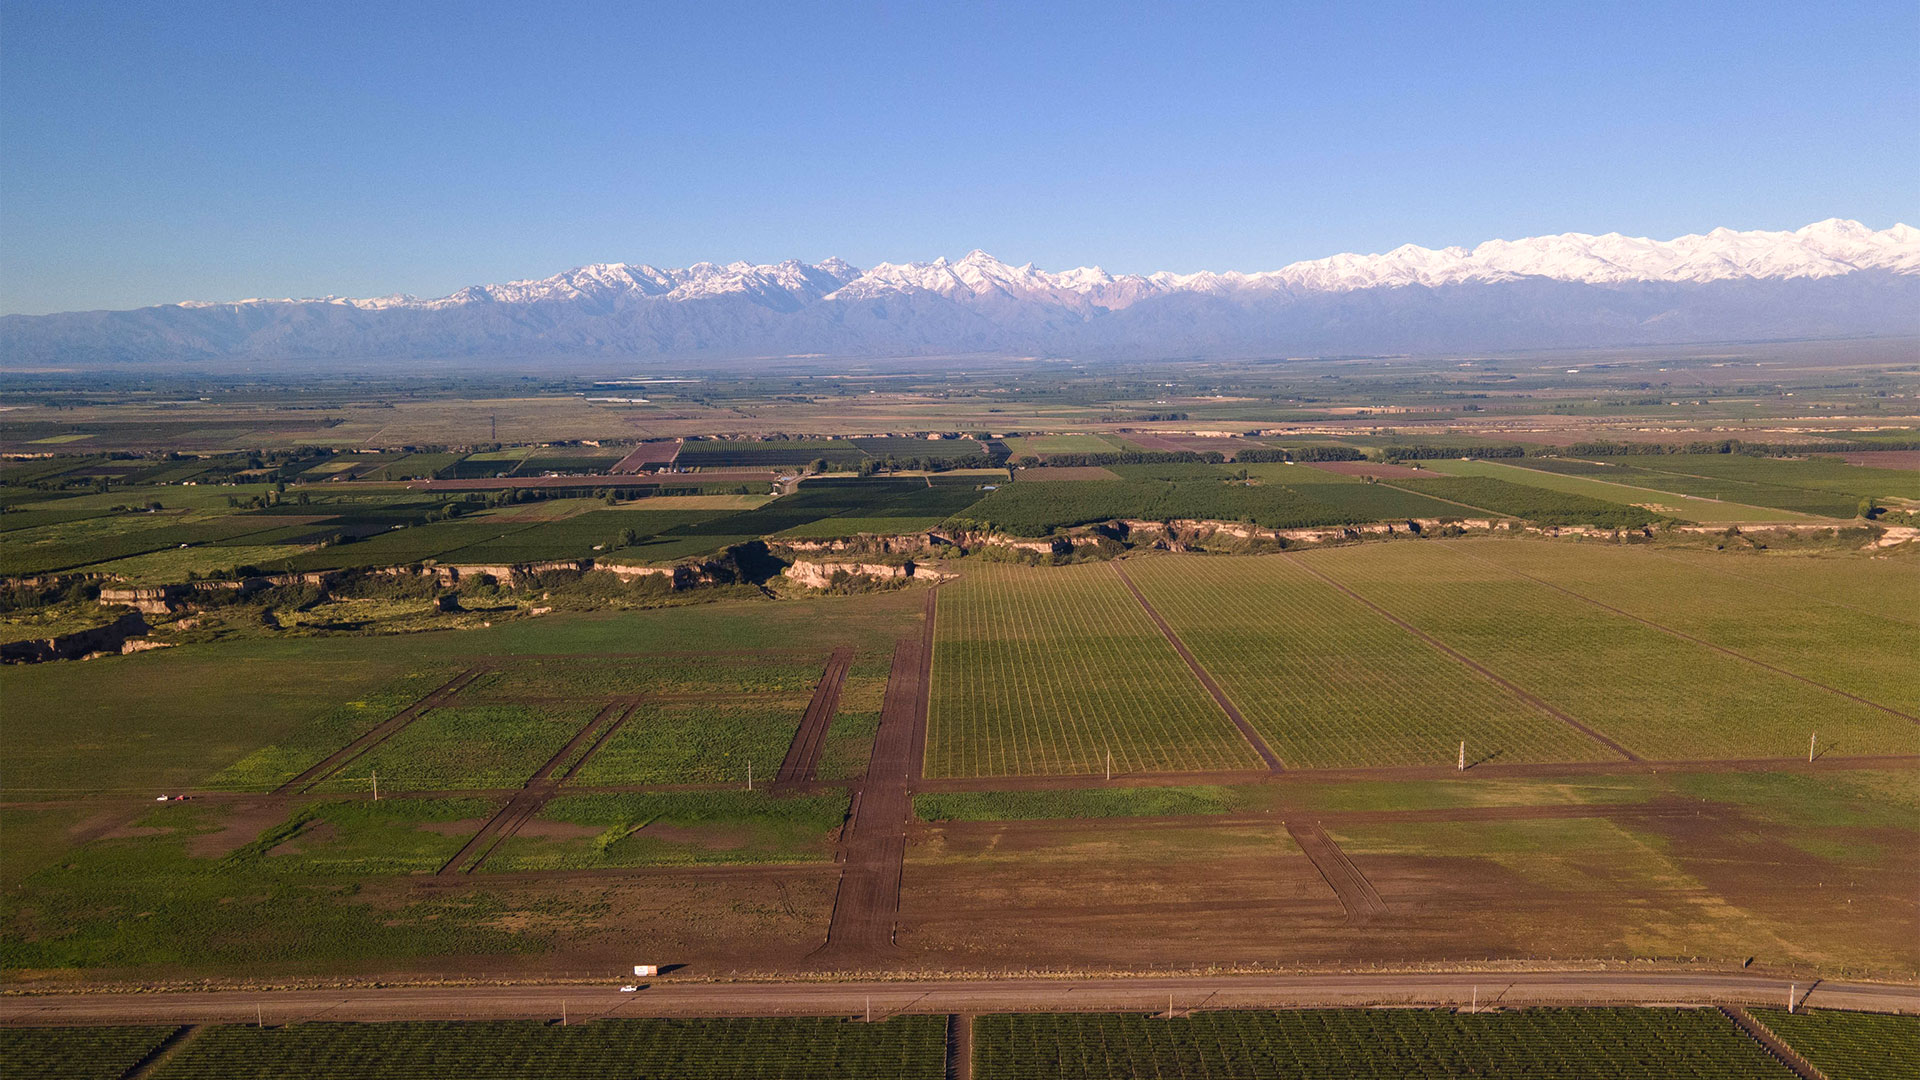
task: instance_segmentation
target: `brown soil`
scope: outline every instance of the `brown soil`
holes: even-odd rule
[[[454,821],[430,822],[420,822],[415,827],[420,830],[447,836],[471,836],[487,824],[488,819],[461,819]]]
[[[278,844],[268,851],[269,856],[289,855],[303,853],[310,844],[317,845],[329,842],[337,838],[339,834],[338,827],[329,822],[315,822],[302,829],[294,836]]]
[[[828,731],[838,706],[843,684],[852,660],[852,649],[842,646],[831,655],[793,737],[789,750],[776,776],[777,783],[785,785],[809,782],[815,777]]]
[[[638,834],[713,851],[730,851],[746,847],[751,840],[751,832],[745,828],[684,827],[655,822],[638,829]]]
[[[1888,469],[1920,470],[1920,450],[1891,450],[1887,451],[1866,451],[1845,453],[1837,455],[1849,464]]]
[[[599,827],[552,820],[530,820],[517,831],[516,835],[545,839],[575,840],[596,837],[606,830]]]
[[[286,820],[290,807],[289,802],[283,798],[266,797],[232,804],[227,810],[216,831],[196,835],[189,838],[186,847],[190,855],[207,858],[220,857],[230,854],[251,843],[266,830]]]

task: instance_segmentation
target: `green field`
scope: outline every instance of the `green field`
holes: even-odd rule
[[[1198,1012],[1173,1019],[1130,1014],[1037,1014],[980,1016],[975,1022],[975,1075],[983,1080],[1102,1080],[1116,1076],[1228,1076],[1250,1080],[1292,1077],[1388,1077],[1589,1078],[1593,1080],[1786,1078],[1792,1075],[1715,1010],[1605,1009],[1539,1009],[1476,1015],[1440,1010],[1306,1010],[1287,1012]]]
[[[1920,1017],[1831,1010],[1754,1009],[1750,1013],[1832,1080],[1920,1080]]]
[[[1476,552],[1498,555],[1502,545],[1532,541],[1463,541],[1368,545],[1302,554],[1298,558],[1642,756],[1678,760],[1723,757],[1789,757],[1807,753],[1808,736],[1815,731],[1832,751],[1849,754],[1912,753],[1916,747],[1916,727],[1909,721],[1645,625],[1506,570]]]
[[[1419,640],[1284,556],[1129,559],[1126,571],[1276,753],[1290,766],[1311,768],[1393,765],[1442,765],[1456,761],[1460,740],[1467,741],[1470,760],[1531,761],[1612,760],[1616,754]]]
[[[1733,502],[1718,501],[1633,485],[1629,478],[1609,478],[1605,472],[1572,474],[1545,468],[1553,459],[1522,459],[1518,464],[1491,460],[1439,460],[1424,462],[1422,467],[1451,476],[1483,476],[1599,500],[1647,507],[1684,520],[1706,523],[1799,520],[1803,515]]]
[[[535,821],[504,842],[483,866],[485,871],[580,869],[632,866],[806,862],[832,859],[833,841],[847,814],[850,799],[843,793],[771,797],[763,791],[731,790],[621,794],[563,795],[550,801]]]
[[[155,1074],[156,1080],[343,1080],[376,1076],[439,1080],[598,1080],[609,1077],[666,1077],[693,1080],[762,1076],[808,1080],[939,1080],[945,1069],[945,1017],[903,1016],[872,1024],[811,1017],[739,1019],[606,1019],[564,1026],[536,1021],[454,1022],[402,1022],[378,1024],[309,1023],[264,1029],[233,1025],[209,1028]]]
[[[797,697],[782,701],[743,701],[641,704],[572,779],[586,785],[653,783],[674,784],[744,782],[750,761],[757,776],[765,780],[776,774],[806,707],[806,698]]]
[[[172,1026],[118,1027],[36,1028],[0,1028],[0,1070],[12,1076],[40,1080],[118,1080],[136,1065],[143,1057],[176,1029]]]
[[[1913,624],[1855,609],[1814,596],[1800,596],[1765,588],[1657,553],[1600,543],[1547,544],[1499,543],[1466,545],[1456,549],[1556,584],[1648,620],[1912,715],[1920,715],[1920,676],[1915,667]],[[1870,573],[1877,568],[1865,560],[1854,560],[1854,573]],[[1743,568],[1756,560],[1720,558],[1719,562]]]
[[[1053,568],[984,563],[971,564],[962,579],[943,587],[937,621],[926,769],[929,776],[1101,773],[1110,752],[1116,772],[1257,768],[1260,761],[1107,566],[1095,564]]]
[[[316,791],[370,791],[373,774],[391,790],[501,789],[521,786],[599,712],[599,705],[478,705],[431,708],[352,763],[339,774],[316,785]]]
[[[1521,518],[1541,525],[1592,525],[1607,528],[1640,528],[1668,516],[1624,503],[1512,481],[1504,477],[1478,475],[1441,477],[1430,479],[1393,479],[1391,486],[1497,514]]]

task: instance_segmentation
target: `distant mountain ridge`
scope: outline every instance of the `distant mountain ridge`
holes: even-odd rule
[[[1666,241],[1574,233],[1435,250],[1407,245],[1379,255],[1343,254],[1263,272],[1115,275],[1093,266],[1054,273],[1008,264],[977,250],[956,261],[884,263],[863,270],[841,260],[657,268],[643,264],[595,263],[541,279],[471,286],[444,297],[256,299],[0,319],[0,360],[13,365],[303,359],[625,357],[668,360],[809,354],[894,355],[985,353],[1111,356],[1185,356],[1477,350],[1920,332],[1920,230],[1903,224],[1877,231],[1852,220],[1830,219],[1790,232],[1716,230]]]

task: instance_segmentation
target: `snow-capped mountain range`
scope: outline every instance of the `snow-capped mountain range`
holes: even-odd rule
[[[699,263],[679,270],[627,263],[592,264],[541,279],[471,286],[439,299],[408,296],[193,302],[129,311],[0,318],[0,360],[17,363],[153,360],[599,356],[685,358],[824,353],[845,355],[959,353],[1191,355],[1513,348],[1920,331],[1920,230],[1903,224],[1877,231],[1852,220],[1830,219],[1791,232],[1716,230],[1667,241],[1574,233],[1435,250],[1409,244],[1379,255],[1342,254],[1262,272],[1112,274],[1093,266],[1058,272],[1010,265],[977,250],[960,259],[856,267],[837,259],[767,265]]]

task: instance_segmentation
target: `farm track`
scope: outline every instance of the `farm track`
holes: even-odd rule
[[[826,737],[837,709],[842,688],[852,660],[852,649],[842,646],[832,653],[810,700],[784,760],[776,776],[776,785],[783,787],[812,781],[816,776]]]
[[[1128,576],[1117,560],[1109,564],[1132,596],[1243,737],[1273,772],[1285,771],[1285,764],[1258,733],[1180,638]]]
[[[912,753],[924,740],[936,593],[928,592],[921,636],[897,642],[866,778],[856,796],[842,849],[843,868],[824,946],[815,955],[828,962],[884,961],[894,950],[905,850],[905,829],[913,814],[908,786],[919,770]]]
[[[1554,582],[1486,559],[1462,549],[1459,553],[1477,562],[1500,569],[1668,635],[1693,643],[1776,674],[1784,676],[1913,723],[1920,724],[1918,717],[1766,662],[1732,649],[1640,616]]]
[[[1303,561],[1296,559],[1294,564],[1372,610],[1430,646],[1505,689],[1523,701],[1557,719],[1632,762],[1644,760],[1618,743],[1454,649]]]
[[[425,712],[444,704],[490,668],[477,665],[466,670],[449,682],[375,727],[274,790],[273,795],[287,795],[299,793],[384,741]]]
[[[1744,1008],[1722,1004],[1718,1009],[1742,1032],[1756,1041],[1773,1057],[1802,1080],[1827,1080],[1826,1076],[1810,1062],[1780,1039],[1765,1025],[1756,1019]]]
[[[1501,1006],[1548,1005],[1712,1004],[1780,1001],[1790,989],[1786,978],[1728,972],[1682,970],[1646,972],[1497,972],[1325,974],[1203,974],[855,981],[698,981],[665,978],[632,995],[619,992],[617,970],[602,982],[340,987],[284,990],[142,990],[0,995],[0,1024],[12,1026],[137,1023],[252,1023],[258,1009],[277,1026],[312,1019],[373,1022],[406,1019],[557,1019],[564,1004],[578,1021],[610,1016],[858,1016],[870,999],[876,1016],[1035,1011],[1161,1011],[1170,992],[1184,1008],[1276,1008],[1383,1004],[1463,1007],[1490,987],[1502,987]],[[1822,982],[1806,1001],[1810,1007],[1920,1012],[1920,987],[1908,984]]]
[[[436,873],[441,876],[477,871],[495,849],[534,816],[557,791],[561,781],[580,767],[633,712],[634,706],[615,703],[605,707],[529,778],[526,784],[451,858]]]
[[[1350,922],[1365,923],[1379,919],[1389,913],[1386,904],[1372,884],[1318,823],[1297,823],[1290,821],[1286,823],[1287,831],[1336,895],[1347,914]]]

